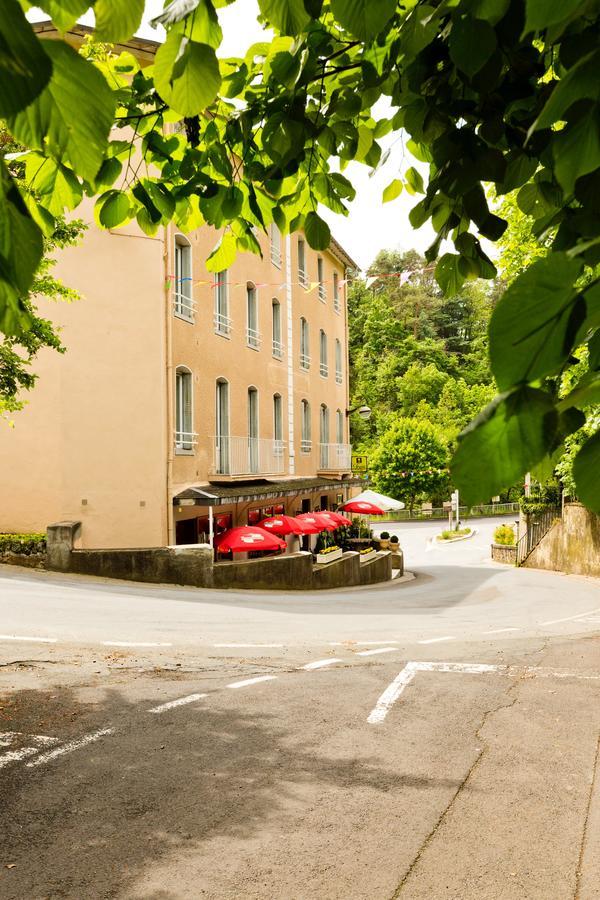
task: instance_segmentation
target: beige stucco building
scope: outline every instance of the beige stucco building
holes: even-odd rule
[[[76,212],[90,224],[80,245],[61,251],[55,274],[81,293],[83,300],[70,305],[39,300],[40,311],[59,326],[67,353],[41,352],[35,368],[40,377],[23,411],[13,416],[14,429],[0,422],[0,531],[42,531],[52,521],[81,520],[83,547],[134,547],[196,542],[205,539],[211,528],[251,523],[273,511],[290,513],[333,505],[347,498],[351,482],[348,422],[348,384],[346,271],[355,264],[334,240],[327,252],[312,252],[301,233],[283,238],[274,226],[268,234],[257,233],[263,257],[241,253],[226,273],[208,273],[204,262],[221,235],[208,226],[184,236],[171,226],[149,238],[135,224],[105,232],[94,226],[91,200]],[[147,42],[136,52],[149,52]]]

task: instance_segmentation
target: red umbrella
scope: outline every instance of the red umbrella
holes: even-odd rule
[[[344,526],[348,526],[352,524],[351,519],[337,512],[328,511],[327,516],[331,518],[336,523],[338,527]]]
[[[268,551],[273,550],[286,549],[286,543],[275,535],[259,527],[243,526],[230,529],[215,538],[215,547],[221,552],[244,552],[260,550]]]
[[[374,504],[367,501],[354,501],[350,500],[341,507],[344,511],[364,515],[385,515],[387,512]]]
[[[297,534],[303,534],[307,533],[305,524],[298,518],[286,515],[281,515],[263,519],[257,527],[263,528],[271,533],[280,535]]]
[[[328,513],[320,513],[314,512],[312,513],[303,513],[296,517],[298,519],[302,522],[310,524],[314,529],[307,533],[317,533],[325,530],[334,531],[338,526],[331,517],[330,518]]]

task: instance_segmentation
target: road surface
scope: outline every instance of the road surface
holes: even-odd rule
[[[498,521],[479,520],[474,538],[449,546],[435,543],[438,522],[396,526],[413,579],[373,588],[312,594],[200,591],[31,572],[5,566],[0,571],[0,900],[59,898],[302,900],[392,900],[530,900],[591,900],[600,896],[600,790],[596,773],[600,727],[600,588],[597,580],[495,565],[488,560],[491,534]]]

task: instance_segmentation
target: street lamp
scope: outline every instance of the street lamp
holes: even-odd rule
[[[346,410],[346,416],[348,416],[357,411],[359,415],[363,420],[367,420],[370,418],[372,411],[370,407],[366,405],[358,406]]]

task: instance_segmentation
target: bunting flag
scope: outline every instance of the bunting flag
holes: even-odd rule
[[[431,467],[431,468],[412,470],[399,471],[391,473],[396,476],[404,478],[421,474],[427,474],[431,475],[436,474],[440,475],[443,474],[447,474],[451,471],[447,468],[437,468]]]
[[[413,276],[422,274],[424,272],[433,270],[436,266],[429,266],[421,270],[386,273],[369,273],[366,279],[366,286],[371,287],[377,280],[385,278],[399,278],[401,286],[408,282]],[[334,284],[334,279],[326,279],[321,281],[304,282],[300,281],[284,282],[263,282],[254,284],[256,288],[272,287],[281,290],[294,285],[303,287],[308,294],[321,285]],[[214,288],[226,284],[230,287],[247,286],[247,280],[234,282],[228,281],[193,280],[192,276],[182,276],[177,278],[174,274],[166,275],[166,283],[179,282],[192,282],[193,286],[207,286]],[[338,279],[337,283],[340,287],[351,283],[353,279]]]

